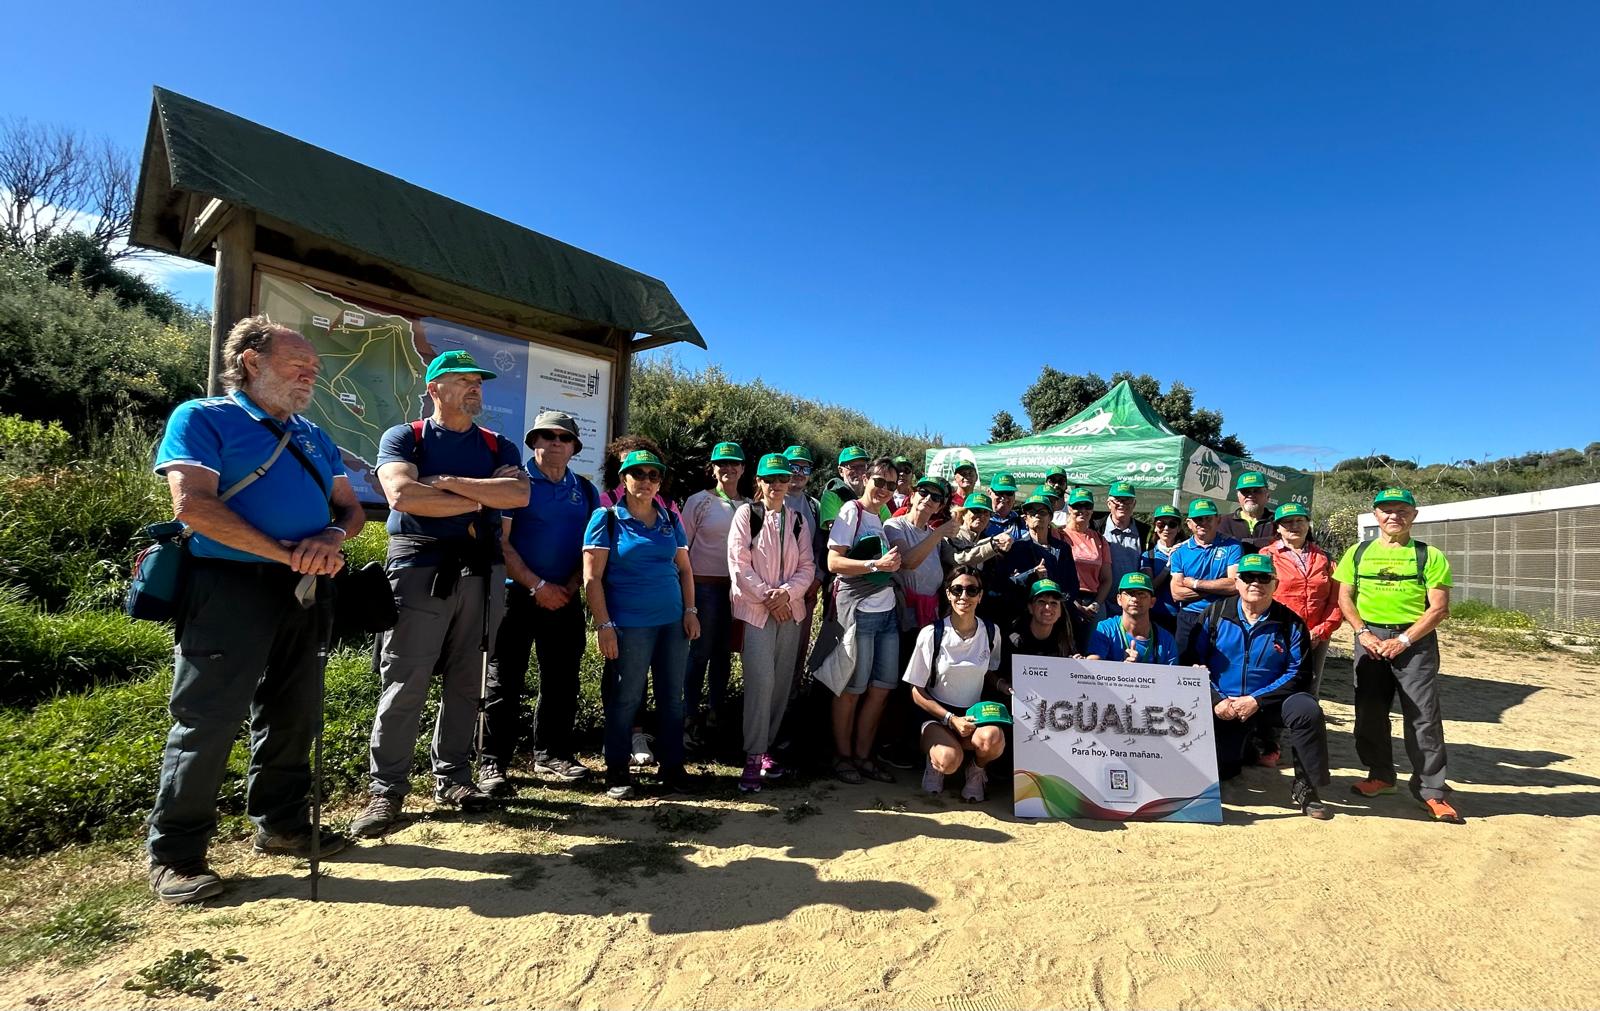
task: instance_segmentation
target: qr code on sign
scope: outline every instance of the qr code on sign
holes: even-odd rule
[[[1130,790],[1129,774],[1127,770],[1121,769],[1113,769],[1109,770],[1110,790],[1126,792]]]

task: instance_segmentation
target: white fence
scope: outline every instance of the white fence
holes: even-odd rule
[[[1538,616],[1548,628],[1572,629],[1580,622],[1600,622],[1600,482],[1573,487],[1421,507],[1412,534],[1445,552],[1452,564],[1454,580],[1453,600],[1469,599]],[[1361,539],[1376,537],[1376,521],[1370,512],[1358,518]]]

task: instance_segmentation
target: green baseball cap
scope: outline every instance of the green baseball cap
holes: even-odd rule
[[[847,446],[840,451],[837,463],[842,466],[851,462],[869,460],[870,456],[865,450],[858,446]]]
[[[911,462],[908,457],[902,455],[898,455],[893,458],[893,462],[897,469],[902,465],[909,467],[911,466]]]
[[[1297,502],[1288,502],[1281,505],[1275,510],[1273,518],[1275,522],[1294,517],[1303,517],[1309,519],[1311,514],[1304,504]]]
[[[1243,556],[1238,564],[1238,573],[1263,573],[1275,576],[1275,568],[1271,559],[1264,555],[1257,553]]]
[[[1400,502],[1416,508],[1416,502],[1412,493],[1406,489],[1395,487],[1391,487],[1380,490],[1373,499],[1373,505],[1395,502]]]
[[[932,475],[925,475],[917,480],[914,486],[916,488],[929,488],[948,498],[950,493],[949,483],[944,478]]]
[[[1235,490],[1260,488],[1264,489],[1268,487],[1267,477],[1259,471],[1246,470],[1240,474],[1235,483]]]
[[[728,461],[743,463],[745,458],[741,447],[735,442],[720,442],[713,448],[710,458],[711,462]]]
[[[619,475],[624,473],[633,468],[643,466],[654,466],[665,471],[665,466],[657,456],[648,450],[640,449],[629,453],[624,457],[619,466]]]
[[[1025,513],[1029,507],[1043,507],[1048,511],[1053,509],[1051,498],[1045,494],[1035,493],[1027,498],[1023,503],[1021,508]]]
[[[1142,591],[1154,593],[1154,585],[1150,575],[1141,571],[1125,573],[1119,582],[1118,587],[1118,592],[1131,591]]]
[[[1058,465],[1050,468],[1046,471],[1046,480],[1052,477],[1067,477],[1067,473],[1064,467]]]
[[[757,477],[766,477],[781,476],[786,477],[791,476],[789,462],[783,454],[772,453],[763,456],[758,460]]]
[[[1082,503],[1088,503],[1093,506],[1094,498],[1091,492],[1084,488],[1073,488],[1067,499],[1067,503],[1068,507]]]
[[[975,480],[982,474],[974,461],[964,459],[957,462],[952,472],[958,472],[963,469],[970,469],[973,473]]]
[[[1030,591],[1030,599],[1046,593],[1052,593],[1062,597],[1066,596],[1061,586],[1053,580],[1046,578],[1038,578],[1033,584]]]
[[[1218,509],[1213,501],[1203,498],[1199,498],[1191,502],[1188,507],[1187,516],[1191,519],[1207,517],[1214,517],[1218,515]]]
[[[814,461],[809,451],[805,446],[796,444],[788,447],[782,454],[785,459],[792,462],[803,462],[811,465]]]
[[[1003,724],[1008,725],[1012,723],[1011,715],[1003,704],[995,701],[980,701],[969,708],[965,715],[979,725],[988,724]]]
[[[989,495],[979,492],[975,492],[967,495],[961,507],[966,510],[979,510],[993,513],[992,501]]]
[[[991,491],[997,494],[1014,494],[1018,491],[1014,476],[1008,473],[1002,473],[995,476],[991,482]]]
[[[1177,519],[1181,518],[1179,511],[1175,508],[1169,505],[1156,506],[1152,513],[1152,520],[1157,519],[1168,518]]]
[[[1125,481],[1118,481],[1111,484],[1108,490],[1108,497],[1123,498],[1133,499],[1137,497],[1136,491],[1131,484]]]
[[[498,373],[479,367],[468,351],[459,349],[444,352],[435,357],[429,365],[425,374],[425,382],[431,382],[440,376],[448,374],[476,374],[485,379],[495,379]]]

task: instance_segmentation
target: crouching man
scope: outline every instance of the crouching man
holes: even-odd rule
[[[218,896],[225,886],[206,861],[207,845],[217,826],[216,800],[240,722],[249,716],[251,749],[245,810],[257,829],[254,846],[257,852],[309,857],[310,751],[320,718],[320,652],[329,628],[331,602],[326,578],[342,568],[341,546],[365,521],[332,439],[298,413],[308,406],[321,363],[310,342],[293,330],[257,315],[236,323],[223,345],[225,396],[186,401],[173,412],[157,452],[155,470],[167,479],[176,516],[189,529],[190,566],[175,628],[177,647],[169,708],[172,718],[148,831],[151,888],[158,899],[175,905]],[[324,829],[318,855],[328,857],[346,846],[346,838]]]

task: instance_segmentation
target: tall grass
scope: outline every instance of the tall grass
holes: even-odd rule
[[[121,613],[104,610],[75,610],[63,613],[46,613],[27,601],[20,587],[0,587],[0,706],[27,704],[58,694],[80,691],[102,684],[149,676],[172,661],[172,636],[166,626],[129,619]]]

